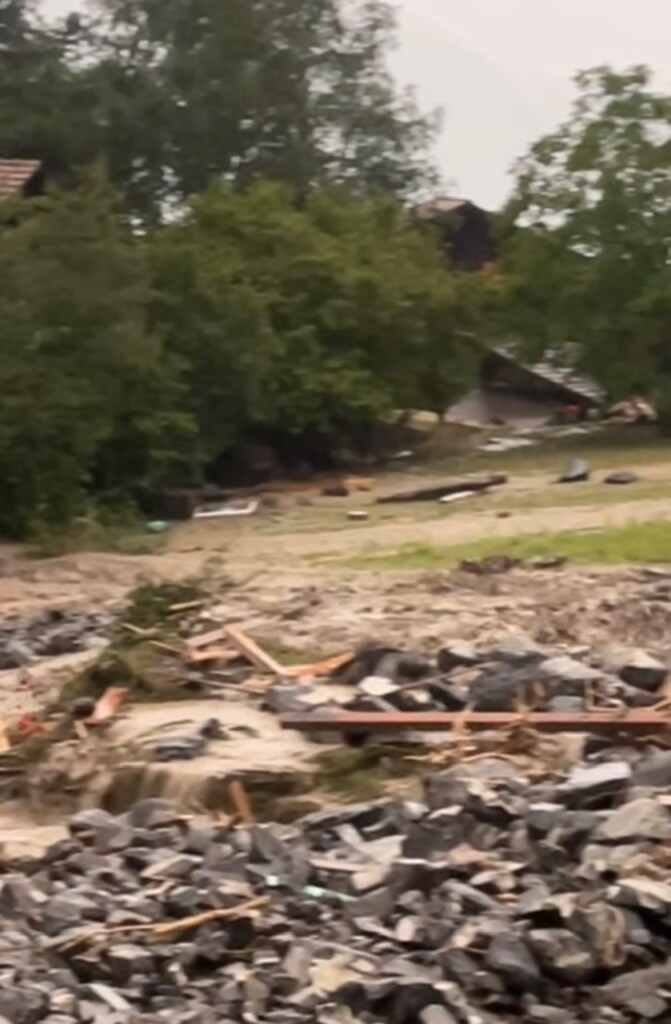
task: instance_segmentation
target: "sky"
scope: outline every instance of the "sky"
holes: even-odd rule
[[[620,67],[636,63],[648,64],[658,73],[660,85],[671,88],[671,72],[668,56],[671,33],[671,0],[457,0],[396,0],[399,22],[399,46],[392,58],[392,69],[400,83],[416,87],[419,102],[424,109],[443,108],[443,124],[434,154],[447,190],[493,209],[503,203],[511,187],[511,167],[533,142],[568,116],[574,91],[572,80],[578,70],[605,63]],[[77,0],[44,0],[45,9],[55,14],[77,6]]]

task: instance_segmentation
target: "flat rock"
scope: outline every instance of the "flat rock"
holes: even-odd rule
[[[589,766],[577,766],[571,772],[565,785],[558,787],[557,794],[568,805],[578,808],[589,808],[601,803],[605,799],[611,799],[624,794],[631,778],[633,770],[627,761],[613,761]]]
[[[501,640],[489,650],[487,658],[493,660],[515,665],[524,665],[537,663],[547,657],[546,652],[531,638],[522,634],[510,634]]]
[[[488,968],[503,977],[504,983],[508,986],[521,991],[533,991],[542,987],[542,977],[537,963],[523,939],[513,933],[507,932],[494,938],[490,945],[485,958],[485,962]]]
[[[594,839],[599,842],[627,843],[627,841],[654,840],[662,841],[671,839],[671,815],[655,798],[642,798],[629,802],[609,813],[594,833]]]
[[[604,479],[604,483],[611,485],[629,485],[637,482],[641,479],[636,473],[629,471],[617,471],[607,475]]]

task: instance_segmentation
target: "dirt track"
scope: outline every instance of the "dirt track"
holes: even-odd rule
[[[418,486],[417,476],[386,477],[372,494],[358,494],[346,499],[317,499],[312,507],[298,511],[295,497],[286,498],[274,518],[256,517],[241,522],[226,520],[193,522],[173,529],[162,554],[136,556],[84,553],[36,562],[15,546],[0,548],[0,614],[17,609],[67,602],[98,603],[118,599],[142,577],[179,579],[209,570],[217,577],[226,571],[242,579],[258,572],[270,583],[267,572],[277,573],[288,568],[309,584],[317,584],[322,572],[340,568],[340,562],[369,552],[394,550],[406,544],[434,544],[447,546],[492,537],[504,538],[549,531],[582,530],[654,520],[671,520],[671,462],[638,467],[641,484],[619,490],[575,484],[570,491],[556,486],[550,473],[514,476],[506,487],[490,495],[444,509],[437,505],[385,506],[385,519],[378,518],[379,507],[373,505],[376,496],[398,488]],[[370,508],[371,522],[349,523],[345,515],[349,508]],[[421,483],[432,484],[434,479],[422,476]],[[575,496],[576,505],[566,504]]]

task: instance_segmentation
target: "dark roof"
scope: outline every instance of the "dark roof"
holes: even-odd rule
[[[41,162],[37,160],[18,160],[0,159],[0,198],[6,198],[22,193],[34,177],[41,169]]]
[[[417,216],[423,219],[428,219],[437,215],[453,213],[465,207],[474,205],[467,199],[449,196],[439,196],[418,205],[415,209]]]
[[[573,367],[574,353],[569,345],[561,352],[552,348],[546,352],[544,360],[534,364],[530,364],[519,358],[514,344],[508,343],[492,347],[491,351],[500,357],[516,365],[534,376],[552,384],[565,391],[599,405],[605,399],[605,392],[596,381],[589,377],[578,374]]]

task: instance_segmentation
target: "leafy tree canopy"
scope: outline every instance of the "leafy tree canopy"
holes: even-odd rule
[[[638,66],[622,73],[601,66],[577,77],[579,92],[570,120],[535,145],[519,165],[515,193],[506,214],[516,225],[503,266],[508,280],[507,326],[534,340],[539,347],[570,341],[578,344],[584,364],[615,392],[650,388],[671,370],[671,348],[668,337],[671,306],[671,97],[654,91],[649,70]]]

